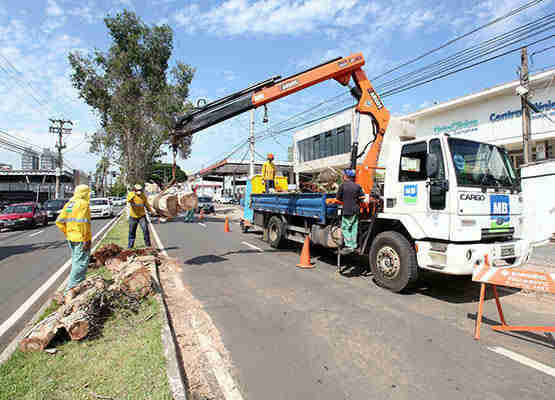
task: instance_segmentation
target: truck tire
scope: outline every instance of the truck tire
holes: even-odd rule
[[[269,219],[268,225],[268,241],[272,248],[279,248],[283,241],[284,228],[281,220],[278,216],[274,216]]]
[[[395,292],[400,292],[408,288],[415,283],[418,277],[418,267],[415,250],[409,241],[400,233],[393,231],[386,231],[377,235],[372,244],[369,255],[369,263],[375,280],[378,285]]]

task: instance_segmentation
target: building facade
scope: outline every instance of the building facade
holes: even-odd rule
[[[392,118],[385,137],[379,164],[384,167],[387,159],[388,139],[395,136],[408,138],[438,135],[444,133],[503,146],[507,149],[515,166],[519,167],[523,161],[522,124],[520,98],[514,90],[519,86],[519,81],[511,82],[429,107],[407,115]],[[350,164],[350,150],[354,137],[354,109],[348,109],[295,132],[293,140],[294,154],[294,170],[297,176],[310,175],[330,167],[344,168]],[[529,99],[542,113],[531,112],[532,161],[555,159],[555,88],[555,69],[530,76]],[[359,152],[373,137],[369,117],[361,116],[359,132]]]
[[[31,149],[27,148],[29,149],[25,149],[24,153],[22,154],[21,163],[21,169],[24,170],[38,170],[39,168],[39,154],[35,151]]]
[[[40,169],[45,170],[55,170],[56,168],[56,157],[55,153],[54,153],[47,148],[45,148],[40,156]]]
[[[514,81],[436,105],[402,117],[403,120],[414,125],[414,130],[418,136],[436,135],[443,133],[502,146],[507,149],[515,167],[518,168],[523,162],[522,120],[521,101],[515,90],[520,85],[519,81]],[[555,69],[530,76],[530,90],[528,99],[542,112],[538,113],[531,111],[531,132],[532,162],[555,158]]]

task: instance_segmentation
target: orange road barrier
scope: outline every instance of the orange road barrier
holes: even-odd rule
[[[304,269],[309,269],[314,268],[314,266],[312,262],[311,264],[310,257],[310,240],[308,235],[307,235],[304,242],[300,258],[300,263],[296,265],[298,266],[296,267]]]
[[[526,331],[549,332],[555,332],[555,326],[519,326],[507,325],[497,290],[497,285],[532,290],[550,293],[555,293],[555,273],[548,273],[525,270],[517,268],[497,268],[491,266],[487,255],[485,255],[484,262],[480,265],[476,265],[473,272],[473,281],[481,282],[480,297],[475,328],[475,339],[480,340],[480,331],[483,313],[483,307],[487,285],[492,287],[501,324],[491,328],[496,331]]]
[[[224,226],[224,232],[229,233],[227,232],[231,232],[230,229],[229,223],[229,219],[226,215]]]

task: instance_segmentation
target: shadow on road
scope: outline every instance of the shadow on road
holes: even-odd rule
[[[528,342],[546,347],[551,349],[555,349],[555,340],[550,333],[545,333],[545,335],[541,335],[533,332],[520,331],[508,332],[499,331],[495,333],[497,333],[516,338]],[[482,323],[491,326],[495,326],[502,325],[500,321],[493,320],[483,316],[482,319]],[[477,317],[477,313],[468,313],[466,317],[476,322]]]
[[[1,247],[2,251],[0,253],[0,261],[15,255],[22,254],[39,250],[52,249],[64,248],[69,250],[67,246],[67,242],[63,240],[60,241],[44,242],[25,245],[3,246]]]

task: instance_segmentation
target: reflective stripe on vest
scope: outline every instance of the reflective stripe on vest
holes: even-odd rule
[[[70,222],[84,223],[88,223],[91,221],[88,219],[82,219],[72,218],[69,218],[65,219],[58,219],[57,222],[61,222],[65,223]]]

